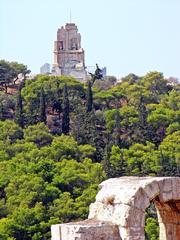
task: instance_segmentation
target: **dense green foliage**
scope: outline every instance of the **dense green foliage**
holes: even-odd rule
[[[0,195],[1,199],[0,204],[1,213],[0,228],[0,239],[8,239],[9,236],[13,239],[50,239],[49,227],[53,223],[66,222],[87,217],[88,206],[94,199],[98,185],[105,177],[101,163],[93,163],[92,157],[94,153],[94,148],[89,145],[78,145],[76,141],[71,137],[63,135],[59,136],[52,136],[49,132],[47,127],[42,123],[34,126],[30,126],[23,131],[14,122],[8,121],[0,122],[1,136],[0,147],[1,145],[0,164]],[[2,133],[8,129],[6,138]]]
[[[50,224],[72,221],[87,218],[88,206],[93,201],[97,191],[97,187],[100,182],[109,177],[117,177],[126,175],[139,176],[180,176],[180,85],[176,82],[172,83],[163,77],[162,73],[156,72],[151,72],[142,77],[131,74],[123,78],[121,82],[115,85],[115,80],[108,79],[108,84],[95,82],[93,89],[90,85],[83,84],[70,77],[61,77],[40,75],[31,80],[25,80],[20,91],[13,94],[4,94],[4,80],[2,80],[3,89],[0,93],[0,220],[0,239],[5,240],[21,239],[30,240],[50,239]],[[150,212],[145,230],[148,239],[157,239],[158,233],[157,222]],[[0,67],[10,69],[10,64],[1,61]],[[18,87],[16,80],[13,87]]]
[[[0,86],[7,94],[7,88],[10,86],[8,85],[16,84],[14,83],[18,80],[19,74],[23,75],[20,77],[24,79],[26,78],[26,74],[31,73],[29,72],[31,71],[26,68],[28,67],[23,64],[20,64],[16,62],[8,62],[4,60],[0,60]]]
[[[151,203],[149,207],[146,209],[145,220],[146,223],[145,228],[145,239],[148,240],[158,240],[159,238],[159,228],[158,224],[157,213],[154,205]]]

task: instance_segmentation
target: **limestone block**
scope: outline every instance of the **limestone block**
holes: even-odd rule
[[[136,193],[135,196],[132,197],[129,201],[129,205],[130,205],[143,211],[147,210],[146,209],[150,204],[150,200],[145,191],[143,190],[145,189],[139,188]]]
[[[176,178],[175,181],[172,181],[172,198],[175,199],[180,199],[180,178]]]
[[[112,206],[110,205],[105,205],[101,203],[93,203],[95,204],[91,204],[90,209],[89,219],[93,219],[101,221],[109,221],[113,223],[114,224],[125,227],[134,226],[144,226],[144,217],[145,215],[143,211],[139,209],[131,207],[131,206],[124,204],[116,204]]]
[[[51,240],[121,240],[120,236],[119,235],[119,230],[118,226],[112,224],[112,223],[107,222],[91,221],[87,220],[82,222],[70,223],[66,224],[52,225],[51,230],[51,236],[52,236]]]
[[[132,200],[138,190],[138,187],[131,188],[133,187],[132,186],[126,185],[126,188],[124,189],[122,184],[121,188],[117,189],[116,188],[116,192],[117,194],[115,196],[114,203],[121,203],[131,205]]]
[[[129,233],[127,228],[125,227],[121,227],[123,226],[119,227],[119,232],[122,239],[128,239]]]
[[[144,185],[142,182],[142,186],[141,186],[143,190],[149,198],[151,200],[158,195],[159,195],[160,191],[159,185],[157,181],[158,180],[154,180],[153,182],[152,180],[150,184],[149,181],[144,183]]]
[[[128,218],[131,207],[127,205],[123,204],[119,204],[115,206],[113,217],[112,219],[113,223],[117,224],[117,225],[126,227],[128,223],[126,222],[128,222]]]
[[[120,235],[123,240],[145,240],[144,232],[144,228],[140,228],[134,227],[126,228],[120,227],[119,229]]]
[[[149,201],[151,200],[160,193],[160,189],[157,180],[160,181],[164,179],[164,178],[156,178],[146,177],[142,178],[136,177],[123,177],[121,178],[110,179],[101,183],[100,186],[101,190],[98,193],[96,197],[96,201],[106,203],[110,199],[114,198],[113,202],[116,204],[123,203],[129,205],[135,206],[138,208],[142,209],[142,210],[148,207],[150,202]]]
[[[161,202],[165,202],[173,199],[173,193],[172,189],[173,189],[172,183],[172,179],[170,178],[165,178],[161,181],[159,181],[159,186],[161,191],[160,192],[160,197],[159,195]]]
[[[127,224],[126,227],[135,227],[136,229],[139,228],[137,227],[144,228],[145,220],[145,216],[144,212],[143,212],[140,210],[136,208],[132,208],[131,206],[131,210],[130,208]]]
[[[55,224],[57,225],[52,225],[51,228],[51,240],[60,240],[61,234],[60,228],[60,224]]]
[[[144,190],[138,186],[126,185],[126,188],[122,187],[124,186],[122,185],[119,186],[117,183],[117,185],[108,187],[108,185],[102,187],[102,188],[98,193],[96,197],[96,201],[99,202],[101,202],[105,204],[111,203],[116,204],[124,204],[134,206],[143,210],[144,210],[148,207],[150,203],[149,198],[146,193],[146,192],[142,191]]]
[[[130,227],[144,227],[144,220],[145,216],[144,212],[138,209],[127,205],[122,205],[122,203],[119,207],[117,204],[114,211],[113,220],[112,218],[113,223],[123,227],[129,228]]]
[[[90,205],[90,210],[89,214],[88,219],[92,219],[106,221],[112,221],[113,217],[114,207],[113,205],[106,205],[102,203],[96,202]]]

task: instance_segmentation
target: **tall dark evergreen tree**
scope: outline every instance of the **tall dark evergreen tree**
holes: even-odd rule
[[[88,81],[88,85],[86,99],[86,110],[87,112],[91,112],[93,108],[93,95],[92,90],[91,83],[92,82]]]
[[[15,122],[20,126],[23,128],[24,126],[24,121],[23,110],[23,106],[21,92],[21,87],[18,91],[17,96],[15,108]]]
[[[69,111],[70,113],[69,109],[69,105],[68,92],[67,85],[65,85],[63,91],[63,95],[62,110],[62,133],[67,134],[69,133],[70,127],[70,120]]]
[[[41,88],[40,97],[40,104],[39,113],[40,121],[45,123],[46,124],[47,117],[46,116],[46,109],[45,96],[43,88]]]
[[[3,117],[4,113],[4,108],[2,103],[0,101],[0,120],[4,120],[4,115]]]
[[[115,124],[112,136],[113,138],[113,144],[117,146],[120,146],[121,141],[120,137],[121,133],[120,122],[120,116],[119,109],[116,109],[115,122]]]
[[[102,162],[103,168],[103,169],[105,172],[107,177],[110,178],[112,176],[111,172],[110,159],[111,147],[109,141],[109,134],[107,134],[106,142],[107,140],[104,150],[104,154]]]

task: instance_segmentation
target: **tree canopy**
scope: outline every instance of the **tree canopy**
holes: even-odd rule
[[[109,177],[132,176],[180,176],[180,85],[178,81],[170,81],[164,77],[162,73],[156,72],[150,72],[143,76],[137,76],[132,73],[118,81],[112,77],[108,79],[108,83],[90,85],[81,83],[74,78],[62,76],[37,75],[31,80],[25,77],[29,70],[25,65],[1,60],[0,65],[0,180],[0,240],[13,240],[17,239],[34,240],[50,239],[50,225],[58,223],[67,222],[86,218],[89,204],[93,202],[100,182]],[[146,220],[147,224],[145,230],[148,239],[157,239],[158,232],[157,221],[149,214]],[[16,79],[19,73],[24,74],[23,85]]]

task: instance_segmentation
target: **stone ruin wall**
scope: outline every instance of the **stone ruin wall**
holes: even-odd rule
[[[52,226],[52,240],[144,240],[145,238],[144,232],[145,212],[151,202],[153,202],[157,210],[159,226],[160,226],[160,240],[180,240],[180,177],[123,177],[106,180],[100,184],[100,190],[97,195],[95,203],[90,205],[89,219],[78,223],[58,224]]]

